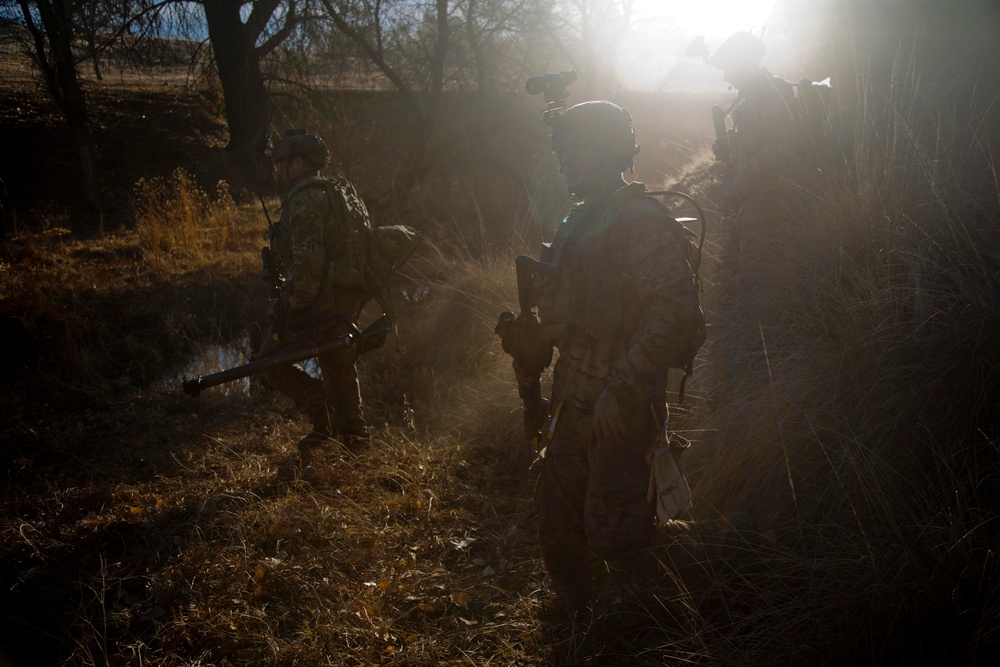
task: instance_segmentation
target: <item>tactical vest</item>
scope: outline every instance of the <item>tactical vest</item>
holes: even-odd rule
[[[338,287],[349,288],[364,288],[365,282],[366,258],[368,254],[370,224],[368,211],[352,184],[345,179],[332,180],[320,177],[316,177],[297,185],[289,196],[308,188],[321,188],[326,195],[328,208],[326,212],[323,238],[326,261],[320,291]]]
[[[551,277],[543,277],[535,286],[542,324],[567,324],[569,330],[582,332],[599,342],[626,345],[638,327],[643,306],[635,279],[621,269],[624,258],[614,255],[619,250],[607,242],[607,234],[624,207],[635,197],[646,197],[646,187],[640,183],[632,183],[611,194],[609,200],[595,203],[590,211],[575,209],[560,227],[553,242],[544,246],[542,261],[560,267]],[[693,247],[684,228],[660,201],[650,197],[650,201],[662,212],[663,222],[676,240],[688,249],[689,262]],[[700,307],[694,315],[697,344],[693,350],[678,350],[674,367],[687,368],[704,339],[704,319]]]
[[[317,177],[297,185],[288,196],[310,187],[321,188],[327,196],[328,208],[325,218],[324,243],[326,262],[322,289],[341,287],[364,289],[368,296],[378,296],[390,275],[404,263],[419,245],[420,236],[413,228],[403,225],[373,227],[366,207],[353,185],[346,179],[333,180]]]

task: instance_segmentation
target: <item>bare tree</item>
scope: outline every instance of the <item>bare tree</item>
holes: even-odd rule
[[[91,130],[88,110],[77,67],[82,58],[90,59],[96,78],[101,79],[100,55],[112,45],[123,41],[138,19],[155,14],[164,3],[153,0],[0,0],[0,9],[5,21],[3,28],[6,33],[20,42],[40,73],[49,94],[66,121],[81,164],[85,197],[99,214],[103,214],[103,200],[100,183],[100,169],[98,153]],[[78,40],[84,43],[83,56],[77,55]]]
[[[68,124],[82,167],[85,195],[96,211],[101,214],[103,208],[98,155],[91,131],[84,94],[79,81],[73,49],[75,33],[72,4],[67,0],[16,0],[21,12],[20,18],[31,39],[31,54],[37,68],[41,74],[47,90]]]
[[[426,161],[432,133],[436,123],[446,79],[445,69],[451,37],[450,12],[452,3],[446,0],[319,0],[325,10],[324,16],[335,28],[351,39],[374,66],[399,92],[417,126],[417,140],[400,170],[399,181],[404,184],[414,182]],[[421,104],[417,92],[425,93],[426,104]]]
[[[85,58],[89,60],[96,79],[101,81],[103,77],[100,61],[103,52],[111,45],[119,41],[128,30],[136,15],[143,11],[139,4],[130,0],[72,0],[71,5],[71,15],[75,33],[85,46]]]
[[[319,0],[325,11],[324,18],[333,24],[334,28],[352,40],[373,65],[393,86],[400,94],[413,115],[422,122],[425,116],[415,96],[413,82],[404,69],[405,59],[400,57],[404,50],[399,37],[412,34],[414,28],[411,13],[401,10],[407,3],[403,0]]]
[[[579,71],[582,79],[600,96],[612,97],[619,87],[614,65],[615,55],[632,22],[634,0],[558,0],[553,15],[555,19],[551,25],[553,39],[561,45],[561,49]]]
[[[477,91],[497,89],[518,90],[526,74],[533,74],[552,67],[551,45],[552,4],[541,0],[462,0],[459,4],[462,22],[461,31],[462,41],[454,46],[452,50],[467,49]]]
[[[229,149],[238,164],[250,165],[250,147],[257,134],[269,126],[268,96],[261,70],[261,59],[270,53],[291,33],[299,19],[299,3],[295,0],[201,0],[219,78],[223,91],[226,116],[230,134]]]

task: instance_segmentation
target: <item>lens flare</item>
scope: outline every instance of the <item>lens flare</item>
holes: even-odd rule
[[[615,67],[619,78],[631,87],[642,89],[662,88],[669,79],[671,85],[698,87],[702,85],[722,85],[718,73],[684,53],[686,47],[696,35],[704,35],[708,49],[715,49],[729,34],[744,30],[760,35],[764,32],[775,8],[776,0],[701,0],[697,2],[670,0],[635,0],[626,39],[621,40],[617,49]]]

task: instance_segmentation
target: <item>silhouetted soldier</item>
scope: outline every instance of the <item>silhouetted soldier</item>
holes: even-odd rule
[[[328,151],[320,138],[303,130],[290,130],[275,148],[272,156],[279,185],[285,189],[280,218],[271,231],[271,270],[276,272],[280,288],[278,312],[257,356],[267,357],[302,344],[299,339],[328,339],[348,333],[367,300],[365,278],[367,209],[351,184],[344,179],[332,180],[321,177],[318,171],[328,163]],[[344,436],[350,445],[364,445],[368,439],[368,429],[364,416],[353,345],[317,357],[323,380],[313,377],[299,365],[284,366],[264,373],[268,383],[293,400],[297,408],[309,419],[314,429],[298,443],[301,450],[323,444],[335,436]]]
[[[808,109],[796,93],[816,94],[810,81],[794,85],[768,71],[759,64],[767,49],[761,39],[748,32],[738,32],[727,38],[707,61],[722,71],[724,79],[737,90],[737,97],[727,109],[714,108],[717,139],[713,146],[724,197],[720,322],[714,327],[715,372],[719,373],[718,389],[728,391],[740,366],[757,374],[763,334],[771,338],[772,332],[747,323],[778,321],[777,317],[766,309],[782,302],[775,296],[787,292],[797,276],[788,274],[797,259],[798,239],[808,228],[809,209],[818,192],[820,155],[817,150],[818,138],[811,137]]]
[[[656,523],[649,499],[650,459],[657,443],[664,443],[668,370],[687,366],[705,337],[697,282],[690,263],[691,245],[684,230],[660,201],[648,195],[644,185],[623,178],[639,149],[629,112],[605,100],[574,105],[553,121],[552,144],[571,194],[579,201],[559,228],[539,267],[536,304],[525,304],[510,332],[525,331],[524,355],[505,337],[505,348],[512,354],[519,387],[537,382],[538,365],[530,369],[525,359],[551,359],[553,346],[560,350],[553,373],[551,412],[545,432],[536,500],[542,558],[558,599],[577,619],[593,600],[595,563],[601,559],[614,568],[641,575],[704,573],[705,545],[699,534],[717,535],[733,529],[725,520],[697,525],[675,520]],[[554,340],[530,332],[554,332]],[[529,310],[537,304],[539,322]]]

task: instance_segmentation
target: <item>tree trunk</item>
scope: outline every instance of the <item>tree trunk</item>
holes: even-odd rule
[[[242,3],[238,0],[204,0],[204,8],[208,32],[224,96],[225,110],[230,136],[228,149],[236,164],[252,165],[251,146],[258,133],[267,129],[269,120],[267,96],[255,42],[258,35],[246,26],[241,19],[240,9]]]
[[[88,33],[86,36],[86,41],[88,57],[91,62],[96,79],[99,81],[103,81],[103,75],[100,67],[98,49],[97,51],[96,41],[93,33]]]
[[[450,32],[448,17],[448,0],[435,0],[437,33],[430,64],[431,76],[431,85],[430,90],[432,99],[439,98],[443,90],[444,72],[445,62],[449,48]]]
[[[404,169],[411,175],[400,180],[405,182],[416,181],[426,168],[428,157],[432,150],[433,136],[436,127],[442,101],[445,63],[450,45],[450,30],[448,20],[448,0],[435,0],[436,16],[436,37],[429,65],[431,78],[428,99],[428,108],[423,125],[423,133],[405,163]]]
[[[476,11],[477,7],[476,0],[469,0],[467,11],[465,27],[466,27],[466,34],[469,46],[473,54],[476,75],[477,91],[484,93],[487,88],[487,82],[485,56],[484,49],[484,40],[477,29],[476,20]]]
[[[44,32],[35,24],[27,0],[18,0],[25,22],[34,40],[37,63],[44,79],[48,92],[62,113],[68,125],[81,162],[85,195],[99,215],[103,215],[103,202],[100,184],[100,170],[97,149],[89,128],[89,122],[84,94],[80,86],[72,51],[73,30],[70,8],[63,0],[39,0],[35,2]]]

